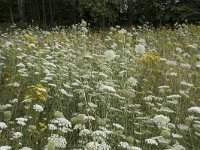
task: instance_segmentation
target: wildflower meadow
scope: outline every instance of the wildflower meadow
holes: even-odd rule
[[[91,32],[86,22],[82,22],[67,29],[59,27],[54,28],[50,31],[41,30],[36,27],[30,27],[23,29],[12,27],[5,33],[1,33],[0,40],[0,150],[123,150],[200,150],[200,27],[191,25],[176,25],[175,30],[164,28],[156,30],[147,26],[138,27],[127,30],[118,26],[110,28],[108,31]]]

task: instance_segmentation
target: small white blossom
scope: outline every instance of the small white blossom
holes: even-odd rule
[[[188,131],[189,129],[190,128],[186,125],[182,124],[178,124],[177,126],[179,130],[181,130]]]
[[[32,150],[32,148],[26,147],[22,147],[22,148],[18,150]]]
[[[100,91],[104,91],[111,92],[115,93],[116,91],[114,88],[114,87],[102,84],[100,84],[96,87],[98,87]]]
[[[68,93],[63,89],[58,90],[64,95],[66,95],[68,97],[73,97],[73,95]]]
[[[113,126],[117,128],[118,129],[124,130],[124,127],[123,126],[119,124],[113,123]]]
[[[44,110],[44,109],[41,105],[35,104],[34,106],[33,104],[33,109],[38,112],[43,112]]]
[[[51,131],[57,130],[57,126],[56,126],[53,124],[48,124],[48,126],[49,130],[53,130]]]
[[[23,136],[24,135],[20,132],[16,132],[14,133],[13,134],[12,139],[17,139]]]
[[[0,146],[0,150],[10,150],[11,148],[11,146],[6,146],[8,145],[4,146]]]
[[[159,125],[163,126],[164,124],[164,126],[168,124],[170,121],[171,120],[167,117],[163,115],[157,115],[153,118],[153,122],[157,124],[158,125]]]
[[[170,99],[177,99],[182,97],[179,95],[170,95],[165,98]]]
[[[146,51],[145,46],[141,44],[139,44],[135,46],[135,50],[136,54],[140,54],[143,55]]]
[[[112,50],[108,50],[104,52],[104,56],[107,61],[111,61],[111,60],[115,59],[116,55],[114,51]]]
[[[6,129],[7,127],[6,123],[2,122],[0,122],[0,129]]]
[[[51,137],[48,138],[48,141],[53,142],[57,148],[66,148],[67,143],[66,139],[62,136],[60,136],[56,134],[52,134]]]
[[[152,139],[147,139],[144,141],[148,144],[154,145],[158,145],[158,142],[156,140]]]
[[[172,133],[172,137],[178,139],[184,138],[183,137],[183,136],[175,133]]]
[[[132,77],[130,77],[129,79],[128,77],[127,83],[132,86],[136,86],[138,81],[136,81],[138,80]]]
[[[27,124],[25,122],[29,120],[26,118],[17,118],[15,119],[17,122],[17,124],[24,126]]]
[[[91,134],[91,131],[87,129],[84,129],[80,131],[79,136],[86,136]]]
[[[167,60],[166,63],[167,65],[172,66],[176,66],[178,64],[176,63],[178,62],[174,61]]]
[[[195,106],[197,107],[192,107],[188,109],[188,112],[195,112],[200,114],[200,107],[199,107]]]

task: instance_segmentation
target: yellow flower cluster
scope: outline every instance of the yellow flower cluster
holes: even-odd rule
[[[47,125],[45,123],[39,122],[38,124],[40,128],[40,131],[43,131],[47,129]]]
[[[161,57],[154,53],[150,52],[148,53],[146,53],[143,57],[139,58],[139,61],[145,63],[146,64],[155,62],[159,61]]]
[[[45,101],[47,99],[48,95],[47,91],[49,90],[44,86],[41,84],[37,84],[35,85],[29,86],[29,89],[31,89],[33,95],[28,95],[31,97],[35,98],[40,101]]]

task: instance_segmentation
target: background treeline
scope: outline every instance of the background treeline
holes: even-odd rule
[[[91,23],[91,26],[100,27],[102,28],[112,26],[117,24],[125,26],[140,25],[146,22],[157,27],[161,25],[171,25],[177,22],[181,23],[187,21],[188,23],[192,23],[197,24],[200,20],[200,0],[0,0],[0,23],[14,23],[23,25],[24,23],[35,25],[46,28],[47,27],[52,27],[56,25],[69,25],[74,24],[80,22],[81,19],[85,19],[86,21]]]

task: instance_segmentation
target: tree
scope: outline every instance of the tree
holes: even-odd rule
[[[18,4],[19,16],[19,22],[21,25],[24,24],[25,20],[25,0],[18,0]]]

